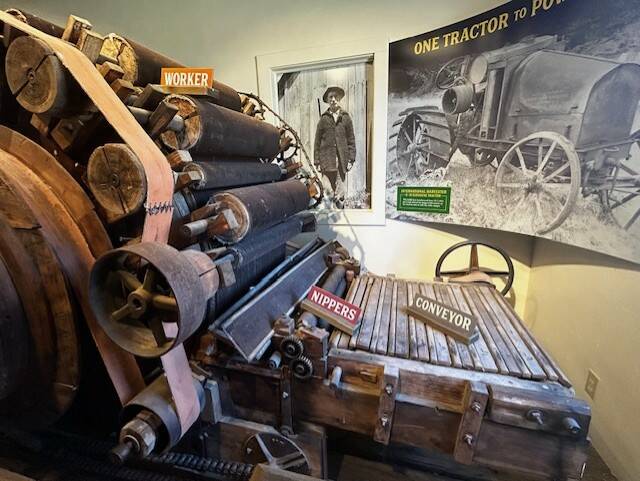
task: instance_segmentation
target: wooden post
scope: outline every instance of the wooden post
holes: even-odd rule
[[[70,15],[67,20],[67,23],[62,35],[62,40],[65,40],[73,44],[77,44],[81,34],[83,30],[92,30],[92,25],[88,20],[72,15]]]
[[[178,107],[165,101],[161,101],[158,105],[149,118],[146,129],[150,137],[155,140],[166,128],[179,111]]]
[[[380,395],[378,410],[378,416],[373,437],[375,441],[385,444],[389,444],[395,409],[395,402],[396,394],[399,389],[399,368],[391,366],[384,366],[384,374],[382,378],[382,389]]]
[[[91,62],[95,64],[98,59],[104,41],[104,37],[87,29],[82,29],[79,36],[77,44],[78,49],[84,53],[88,57]]]
[[[471,464],[474,456],[483,417],[487,406],[489,395],[486,385],[471,380],[467,385],[463,407],[464,409],[458,431],[454,451],[454,459],[463,464]]]

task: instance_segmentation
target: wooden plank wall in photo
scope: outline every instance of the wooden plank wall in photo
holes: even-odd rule
[[[320,115],[329,106],[322,101],[322,96],[328,86],[341,86],[345,91],[345,96],[340,103],[343,109],[350,114],[353,121],[356,146],[356,161],[346,180],[347,199],[360,194],[365,190],[370,190],[370,173],[368,167],[368,142],[371,120],[371,100],[368,109],[367,98],[371,99],[372,85],[372,63],[360,62],[353,65],[283,74],[283,78],[279,83],[279,113],[299,134],[312,160],[314,155],[313,149],[316,130]],[[363,208],[370,207],[366,204]]]

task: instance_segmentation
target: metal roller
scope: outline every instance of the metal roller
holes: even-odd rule
[[[189,185],[192,189],[201,190],[244,186],[258,184],[273,182],[281,179],[283,175],[281,168],[276,164],[268,163],[239,161],[213,162],[201,162],[195,161],[186,165],[182,172],[197,172],[202,180]]]
[[[177,106],[181,117],[185,119],[185,129],[179,133],[171,131],[164,132],[160,137],[167,147],[176,150],[189,150],[192,155],[213,155],[249,157],[256,157],[268,159],[274,158],[278,154],[280,147],[280,133],[278,129],[269,123],[261,121],[238,112],[191,97],[182,95],[169,95],[165,101]]]
[[[123,426],[119,434],[119,444],[111,451],[110,456],[111,461],[120,465],[132,457],[143,458],[153,453],[162,453],[175,446],[184,434],[181,429],[180,421],[176,412],[169,385],[165,376],[161,375],[129,402],[123,409],[121,416],[121,422]],[[201,384],[195,378],[193,381],[200,405],[200,412],[204,406],[204,390]]]
[[[285,244],[289,240],[302,232],[309,232],[315,230],[315,216],[310,213],[302,213],[294,216],[279,224],[246,239],[228,249],[235,257],[234,267],[240,269],[247,264],[253,262],[265,253]]]
[[[218,272],[210,258],[202,252],[189,250],[181,252],[165,244],[153,243],[141,243],[107,252],[96,261],[91,273],[89,289],[90,300],[99,323],[109,337],[123,349],[141,357],[159,357],[187,339],[200,325],[204,317],[207,302],[217,291],[219,284]]]
[[[212,201],[218,205],[220,210],[229,209],[235,216],[238,226],[216,236],[218,240],[224,243],[235,243],[241,241],[251,233],[257,233],[287,219],[293,215],[309,208],[310,196],[306,186],[297,180],[292,179],[286,181],[240,188],[219,193],[214,196]]]

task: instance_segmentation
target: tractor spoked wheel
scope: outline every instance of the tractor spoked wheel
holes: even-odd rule
[[[397,134],[393,132],[391,139],[396,138],[395,151],[395,169],[399,176],[408,178],[421,176],[447,164],[450,145],[448,126],[442,117],[436,112],[421,112],[408,114],[402,122],[398,122],[394,125],[398,128]]]
[[[630,167],[623,160],[618,165],[612,169],[611,176],[611,188],[599,192],[602,205],[605,212],[616,224],[627,231],[633,230],[639,233],[640,221],[640,173]]]
[[[537,234],[546,234],[561,225],[574,207],[581,184],[580,160],[572,143],[565,137],[554,132],[538,132],[526,137],[515,144],[505,153],[496,173],[496,186],[500,202],[508,208],[510,212],[507,216],[507,222],[516,218],[531,219],[531,232]]]

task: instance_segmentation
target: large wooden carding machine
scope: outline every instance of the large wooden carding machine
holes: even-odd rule
[[[117,480],[121,469],[162,472],[166,479],[247,479],[258,464],[322,478],[327,476],[327,439],[369,439],[374,446],[410,446],[420,451],[441,450],[459,462],[553,478],[579,478],[584,461],[590,415],[588,406],[574,399],[568,380],[532,336],[502,296],[489,285],[414,281],[368,275],[341,245],[314,237],[315,219],[310,211],[322,194],[312,165],[299,153],[297,135],[285,124],[276,127],[261,119],[266,105],[221,83],[180,93],[158,85],[160,68],[181,64],[119,35],[95,33],[89,21],[71,15],[64,28],[17,9],[0,13],[3,24],[2,72],[0,86],[0,352],[0,411],[3,446],[30,463],[48,463],[56,470],[79,469],[101,474],[107,457],[116,465],[108,474]],[[468,347],[408,315],[405,309],[416,292],[424,292],[480,319],[481,333]],[[314,284],[363,308],[360,329],[349,336],[299,305]]]

